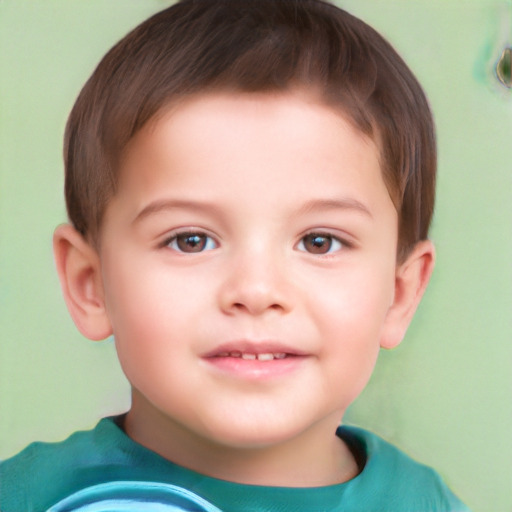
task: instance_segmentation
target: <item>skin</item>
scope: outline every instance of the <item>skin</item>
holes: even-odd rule
[[[334,434],[348,405],[358,396],[370,377],[380,348],[391,348],[400,343],[428,281],[433,265],[434,251],[430,241],[420,242],[403,263],[396,265],[398,217],[381,175],[378,148],[339,114],[310,96],[296,91],[283,94],[202,95],[188,100],[146,125],[127,146],[120,172],[119,188],[107,208],[102,225],[98,252],[69,226],[58,227],[54,240],[57,265],[68,307],[80,331],[93,340],[114,334],[121,365],[131,384],[133,401],[124,426],[129,437],[174,462],[208,475],[237,482],[265,485],[316,486],[343,482],[358,474],[354,459],[344,443]]]

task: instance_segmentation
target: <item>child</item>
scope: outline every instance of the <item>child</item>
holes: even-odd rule
[[[422,89],[398,55],[373,29],[341,10],[319,0],[183,0],[139,25],[107,54],[81,92],[68,121],[65,146],[66,198],[71,224],[58,227],[54,239],[55,258],[66,302],[78,329],[94,341],[114,334],[121,365],[132,387],[132,406],[124,416],[102,419],[93,431],[77,433],[58,445],[36,443],[1,465],[1,512],[80,510],[362,511],[467,511],[432,470],[415,462],[373,434],[360,429],[339,426],[343,413],[368,382],[380,349],[399,345],[431,275],[435,253],[427,234],[433,208],[436,160],[433,121]]]

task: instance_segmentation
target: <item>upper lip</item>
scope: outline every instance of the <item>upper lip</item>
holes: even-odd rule
[[[238,352],[240,353],[255,354],[284,354],[298,356],[305,356],[307,353],[289,345],[288,344],[275,341],[264,340],[258,341],[241,340],[224,343],[205,353],[203,357],[209,358],[218,356],[222,354]]]

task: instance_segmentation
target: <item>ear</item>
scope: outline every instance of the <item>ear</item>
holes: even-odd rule
[[[395,292],[393,302],[388,311],[381,339],[381,347],[388,349],[395,348],[402,340],[418,306],[429,281],[434,266],[435,256],[435,248],[430,240],[418,242],[404,262],[397,266],[395,281]]]
[[[53,241],[54,257],[65,301],[74,322],[81,333],[91,340],[103,340],[113,333],[105,307],[100,261],[97,251],[70,225],[65,224],[58,227],[55,231]]]

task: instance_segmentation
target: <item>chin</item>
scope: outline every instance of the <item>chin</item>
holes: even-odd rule
[[[234,418],[229,425],[217,425],[216,429],[212,424],[208,425],[207,437],[217,444],[236,449],[263,449],[285,444],[289,441],[298,437],[303,433],[304,427],[292,423],[288,424],[278,423],[274,421],[241,421],[237,418]]]

